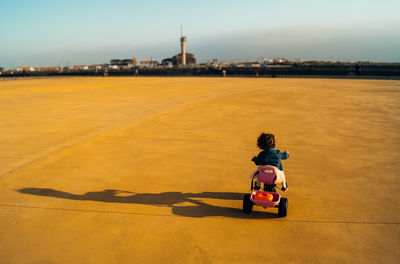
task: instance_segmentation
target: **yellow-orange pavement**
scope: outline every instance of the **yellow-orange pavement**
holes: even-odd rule
[[[0,263],[276,263],[397,263],[400,257],[400,80],[376,80],[226,78],[61,78],[0,81]],[[250,182],[248,176],[255,167],[249,160],[258,153],[255,140],[262,131],[275,133],[278,149],[290,151],[291,157],[283,163],[290,189],[284,194],[289,200],[288,217],[277,218],[277,209],[265,210],[257,206],[251,215],[242,214],[242,196],[249,192]]]

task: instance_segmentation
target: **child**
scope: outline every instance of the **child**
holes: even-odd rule
[[[275,138],[273,134],[262,133],[259,137],[257,141],[258,147],[263,150],[256,156],[251,159],[255,164],[260,166],[265,165],[269,165],[277,167],[277,183],[282,185],[281,191],[286,191],[288,188],[285,178],[281,161],[289,158],[289,152],[277,150],[274,149],[275,145]],[[252,176],[253,178],[257,171],[256,169]]]

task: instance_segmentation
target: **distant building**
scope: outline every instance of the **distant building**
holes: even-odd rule
[[[62,69],[59,67],[25,67],[21,66],[16,69],[17,72],[44,72],[48,73],[52,72],[53,73],[58,72]]]
[[[305,59],[295,59],[295,61],[293,62],[298,63],[305,63]]]
[[[77,71],[94,71],[103,69],[103,66],[101,65],[72,65],[74,66],[70,66],[66,69],[64,70]]]
[[[132,59],[114,59],[110,60],[110,65],[113,66],[131,66],[131,67],[136,65],[136,57],[133,56]]]
[[[187,65],[196,64],[196,60],[193,54],[189,53],[185,53],[185,64],[183,64],[183,61],[182,61],[184,57],[183,58],[182,53],[178,54],[177,54],[171,58],[174,65]]]
[[[92,71],[96,70],[96,65],[84,65],[81,69],[81,70],[88,71]]]
[[[261,65],[257,62],[259,61],[240,61],[242,62],[238,62],[236,65],[236,67],[258,67]]]
[[[227,62],[221,62],[220,65],[222,67],[230,67],[232,64],[233,63]]]
[[[258,60],[258,63],[263,65],[267,65],[275,63],[274,62],[274,60],[272,59],[270,59],[262,57],[262,58]]]
[[[54,67],[44,67],[36,68],[40,71],[49,72],[57,72],[61,71],[61,67],[56,66]]]
[[[148,61],[140,61],[140,66],[145,67],[154,67],[159,65],[158,61],[150,60]]]
[[[177,54],[171,58],[163,59],[162,61],[162,65],[173,65],[175,66],[180,65],[184,65],[182,64],[182,60],[183,58],[181,53],[179,54]],[[186,61],[185,65],[192,65],[196,64],[196,59],[193,54],[189,53],[186,53]]]
[[[123,67],[124,66],[133,65],[133,60],[131,59],[123,59],[121,63]]]
[[[15,70],[18,72],[23,72],[33,71],[37,70],[33,67],[26,67],[22,66],[20,67],[19,67]]]
[[[283,58],[276,58],[275,60],[274,58],[274,63],[288,63],[289,61],[287,59]]]
[[[177,64],[174,64],[172,58],[165,58],[167,59],[163,59],[161,63],[163,66],[172,66]]]
[[[180,59],[180,63],[178,64],[185,66],[186,64],[186,42],[187,38],[185,36],[181,36],[181,48]],[[178,56],[177,54],[176,56]]]
[[[181,65],[183,66],[188,65],[192,65],[196,64],[196,60],[193,54],[189,53],[186,52],[186,43],[187,39],[186,37],[182,35],[182,27],[181,30],[181,36],[180,40],[181,48],[181,53],[177,54],[171,58],[167,58],[163,60],[162,61],[162,65],[175,65],[173,66]]]
[[[114,59],[110,60],[110,65],[117,65],[117,66],[121,64],[121,60],[119,59]]]

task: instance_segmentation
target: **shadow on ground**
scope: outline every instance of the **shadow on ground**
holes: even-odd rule
[[[191,193],[174,192],[152,193],[136,193],[127,191],[115,190],[107,190],[96,192],[88,192],[82,195],[69,193],[48,188],[24,188],[16,191],[25,194],[43,196],[82,201],[96,201],[110,203],[121,203],[140,204],[167,207],[172,208],[172,213],[180,216],[201,218],[202,217],[219,216],[239,218],[278,218],[277,213],[267,212],[258,212],[256,211],[249,215],[243,213],[241,208],[236,208],[217,206],[211,205],[201,201],[201,198],[206,198],[226,200],[243,200],[243,194],[230,192],[213,192]],[[194,205],[183,206],[179,204],[188,202]]]

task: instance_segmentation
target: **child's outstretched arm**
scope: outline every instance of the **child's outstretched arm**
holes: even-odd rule
[[[284,160],[289,158],[289,152],[285,151],[283,153],[282,151],[281,159]]]

